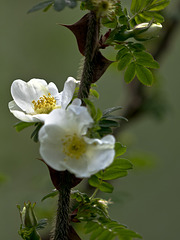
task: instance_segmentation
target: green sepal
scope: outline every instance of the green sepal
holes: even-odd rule
[[[16,131],[19,132],[28,127],[35,125],[35,123],[33,122],[23,122],[21,121],[19,122],[13,125],[15,126],[12,127],[15,127]]]
[[[58,190],[54,189],[56,190],[54,190],[50,193],[44,196],[41,200],[42,201],[43,201],[49,198],[53,198],[58,195]]]
[[[36,128],[35,129],[31,135],[31,137],[34,141],[35,142],[37,143],[39,141],[38,138],[38,134],[40,129],[43,125],[43,123],[39,122],[35,124]]]

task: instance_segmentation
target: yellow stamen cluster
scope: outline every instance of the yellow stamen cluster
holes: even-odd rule
[[[36,114],[46,114],[50,113],[53,109],[57,108],[56,105],[56,101],[54,97],[49,93],[48,92],[48,96],[43,95],[43,96],[38,99],[40,100],[35,101],[33,100],[32,102],[34,106],[34,110]]]
[[[78,160],[86,151],[86,143],[82,137],[77,136],[77,134],[75,133],[72,135],[67,135],[66,134],[65,139],[62,139],[63,147],[63,151],[66,156],[71,158],[76,159]]]

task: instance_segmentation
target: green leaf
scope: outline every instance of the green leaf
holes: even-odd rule
[[[98,187],[100,191],[108,193],[112,193],[114,188],[110,183],[102,181],[101,185],[98,186],[100,187]]]
[[[111,231],[105,229],[105,230],[101,232],[100,237],[99,235],[98,240],[106,240],[104,239],[108,240],[112,240],[114,237],[111,232]]]
[[[158,62],[154,60],[152,61],[150,61],[142,59],[138,59],[136,62],[140,65],[142,65],[149,68],[154,68],[152,69],[156,68],[155,69],[160,67]]]
[[[103,180],[111,180],[119,178],[126,176],[127,176],[128,172],[127,174],[127,171],[124,170],[122,171],[118,168],[111,167],[109,168],[108,169],[104,171],[103,178]]]
[[[116,61],[119,61],[123,56],[129,52],[129,50],[124,46],[121,45],[120,44],[121,48],[118,52],[116,56]]]
[[[137,64],[136,65],[136,74],[140,82],[144,84],[144,85],[151,86],[153,82],[153,76],[151,71],[145,67],[141,65]]]
[[[94,89],[90,89],[90,95],[91,95],[97,98],[98,100],[99,96],[99,93]]]
[[[54,8],[56,11],[60,11],[64,9],[66,5],[66,1],[64,0],[54,0]]]
[[[105,27],[110,28],[116,28],[117,24],[117,19],[115,15],[113,19],[113,16],[112,18],[104,17],[102,19],[102,23]]]
[[[48,198],[52,198],[58,195],[58,191],[56,190],[54,190],[54,191],[44,196],[41,200],[42,201],[43,201]]]
[[[47,225],[48,221],[45,217],[44,219],[40,219],[37,224],[36,229],[36,230],[40,230],[45,228]]]
[[[135,21],[137,24],[141,24],[142,23],[147,22],[147,19],[143,17],[142,18],[142,14],[141,16],[137,15],[135,17]]]
[[[93,103],[88,99],[83,99],[88,108],[89,111],[92,118],[95,120],[96,113],[96,109]]]
[[[131,50],[135,51],[139,52],[137,51],[142,51],[146,49],[144,45],[140,43],[132,43],[134,44],[129,44],[129,48],[130,46]]]
[[[33,121],[33,123],[31,122],[19,122],[14,125],[14,126],[17,132],[19,132],[26,128],[35,124]]]
[[[133,14],[134,14],[140,11],[144,6],[145,0],[132,0],[131,7],[131,9],[130,9]]]
[[[120,109],[122,109],[122,107],[120,106],[116,106],[118,107],[114,107],[106,109],[103,111],[103,117],[105,117],[109,115],[111,113]]]
[[[112,133],[112,129],[108,127],[101,127],[97,132],[99,133],[101,137],[106,136],[104,135],[111,134]]]
[[[97,239],[97,237],[102,233],[102,229],[99,225],[99,228],[97,225],[95,231],[94,230],[89,240],[93,240]]]
[[[103,119],[99,122],[99,126],[102,127],[118,127],[119,126],[118,122],[111,120],[105,119]]]
[[[131,61],[133,57],[132,56],[130,53],[125,54],[122,58],[121,56],[119,63],[118,61],[118,70],[120,70],[120,71],[126,68],[126,67]]]
[[[116,142],[115,145],[115,158],[124,154],[125,153],[127,148],[125,148],[127,147],[123,145],[119,142]]]
[[[162,10],[169,5],[170,1],[168,0],[164,0],[160,1],[153,1],[156,2],[148,7],[147,6],[147,10],[154,11],[161,11]]]
[[[97,176],[93,175],[88,179],[88,183],[92,186],[98,188],[100,184],[100,181]]]
[[[105,182],[101,180],[99,180],[99,179],[96,175],[92,175],[90,179],[88,181],[90,185],[99,189],[100,191],[110,193],[112,192],[114,188],[113,187],[110,183]]]
[[[142,236],[133,231],[129,229],[124,228],[120,228],[116,230],[118,231],[117,232],[120,238],[122,237],[126,237],[133,238],[131,237],[135,238],[139,238],[142,239]]]
[[[32,7],[28,12],[29,13],[31,13],[39,10],[44,9],[51,6],[52,5],[54,1],[53,0],[49,0],[49,1],[42,2]]]
[[[119,23],[123,25],[127,25],[126,26],[128,25],[128,21],[127,16],[123,15],[121,15],[118,20],[119,20]]]
[[[150,53],[143,51],[139,51],[141,52],[137,51],[139,52],[134,51],[133,55],[134,55],[136,59],[140,59],[148,61],[154,61],[153,57]]]
[[[159,23],[163,23],[164,21],[164,17],[160,14],[156,12],[145,11],[147,12],[143,12],[143,13],[138,15],[140,19],[141,17],[141,20],[142,18],[141,23],[143,22],[147,22],[145,21],[149,22],[153,20]]]
[[[124,120],[128,122],[128,119],[122,116],[114,115],[109,115],[105,117],[107,118],[105,119],[119,120]]]
[[[116,50],[120,50],[124,48],[127,48],[122,44],[117,44],[119,45],[115,45],[114,47]]]
[[[113,162],[109,167],[110,168],[117,168],[121,170],[129,170],[133,168],[133,164],[128,159],[122,158],[116,158]]]
[[[130,83],[134,78],[136,73],[136,66],[135,62],[131,62],[128,66],[125,72],[124,79],[126,83]]]
[[[85,231],[85,234],[87,234],[95,230],[96,228],[97,230],[97,226],[96,223],[95,223],[92,221],[88,221],[84,227]]]
[[[98,108],[97,108],[95,120],[96,121],[98,122],[102,117],[102,111]]]

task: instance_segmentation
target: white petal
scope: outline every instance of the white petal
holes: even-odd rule
[[[9,102],[8,106],[11,113],[18,119],[24,122],[44,122],[48,114],[38,114],[34,115],[28,114],[22,111],[15,102],[16,101],[13,101]]]
[[[65,161],[65,166],[68,171],[72,173],[77,177],[79,178],[83,178],[86,177],[87,173],[86,175],[88,167],[88,163],[87,159],[86,159],[83,157],[79,159],[75,159],[69,158]]]
[[[57,86],[52,82],[50,82],[47,86],[48,92],[53,96],[55,96],[59,94]]]
[[[82,102],[79,98],[75,98],[72,102],[71,105],[81,106]]]
[[[64,88],[60,95],[61,99],[61,107],[65,109],[68,105],[72,99],[76,85],[79,82],[77,81],[72,77],[69,77],[66,81],[64,85]]]
[[[72,120],[74,120],[74,114],[71,112],[64,109],[55,109],[49,114],[45,120],[45,125],[53,125],[57,126],[57,128],[66,130],[68,134],[68,132],[76,131],[76,123]]]
[[[39,133],[40,149],[40,153],[44,161],[52,168],[59,171],[63,171],[66,170],[65,161],[66,156],[64,154],[62,150],[62,142],[61,137],[62,139],[64,135],[63,130],[61,133],[61,129],[57,128],[57,126],[53,125],[45,125],[40,129]]]
[[[27,83],[21,80],[15,80],[12,84],[11,89],[11,93],[13,98],[16,103],[24,112],[29,113],[33,113],[32,102],[33,100],[37,101],[39,98],[40,97],[48,93],[46,81],[41,79],[32,79],[28,82]]]
[[[76,126],[77,126],[79,130],[78,129],[79,134],[84,135],[86,134],[87,130],[92,124],[94,122],[88,111],[86,107],[76,105],[72,104],[68,107],[67,111],[70,112],[70,111],[74,113],[76,117]]]
[[[109,166],[113,161],[115,153],[114,146],[115,142],[115,138],[111,135],[108,135],[106,136],[100,140],[98,139],[94,139],[84,138],[87,143],[89,144],[88,147],[86,154],[86,158],[88,162],[88,168],[86,173],[84,173],[84,177],[88,177],[93,174]]]
[[[76,133],[79,135],[83,135],[87,132],[87,128],[93,123],[93,120],[89,114],[86,108],[81,106],[71,105],[70,105],[67,110],[63,109],[56,109],[51,112],[47,117],[45,121],[45,124],[48,125],[56,125],[63,129],[67,129],[65,130],[69,133]]]

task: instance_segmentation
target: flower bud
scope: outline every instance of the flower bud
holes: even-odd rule
[[[136,25],[133,30],[133,34],[135,39],[139,41],[148,40],[158,36],[159,31],[161,30],[162,26],[160,23],[155,24],[155,23],[143,23]]]
[[[24,203],[24,206],[21,212],[20,207],[19,205],[18,207],[20,214],[22,225],[24,227],[30,228],[38,226],[37,225],[37,221],[36,217],[34,213],[34,209],[35,203],[32,205],[31,206],[31,202],[27,202],[29,203]]]

